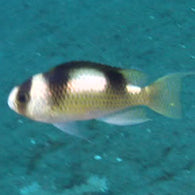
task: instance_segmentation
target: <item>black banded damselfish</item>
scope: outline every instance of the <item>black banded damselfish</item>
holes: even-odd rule
[[[8,98],[8,104],[11,109],[18,113],[36,121],[50,123],[62,130],[70,134],[78,135],[79,131],[73,128],[70,128],[66,125],[76,121],[87,120],[94,119],[117,125],[129,125],[141,123],[150,120],[147,116],[146,109],[142,107],[147,107],[165,116],[173,118],[181,118],[181,107],[179,99],[180,85],[182,77],[195,73],[176,73],[167,75],[157,80],[150,84],[146,84],[146,76],[142,71],[127,69],[123,69],[97,63],[84,61],[74,61],[62,64],[44,73],[36,74],[19,86],[14,87]]]

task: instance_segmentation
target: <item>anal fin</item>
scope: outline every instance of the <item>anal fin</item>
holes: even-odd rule
[[[138,124],[152,120],[146,116],[146,112],[145,108],[141,107],[135,107],[127,109],[126,109],[122,111],[111,114],[101,118],[96,119],[104,122],[107,123],[121,126],[128,125],[133,125]]]

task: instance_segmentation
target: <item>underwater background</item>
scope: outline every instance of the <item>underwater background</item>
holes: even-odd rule
[[[195,71],[195,2],[191,0],[139,0],[51,0],[0,0],[0,106],[0,195],[151,195],[195,195],[195,78],[191,77],[184,79],[181,99],[183,106],[183,118],[179,120],[170,119],[154,113],[153,121],[139,125],[119,127],[95,121],[85,121],[79,127],[87,130],[93,143],[66,134],[50,125],[35,122],[18,115],[9,109],[7,103],[7,98],[11,89],[36,73],[43,72],[60,63],[75,60],[85,60],[102,63],[123,68],[136,68],[149,74],[152,79],[174,72]]]

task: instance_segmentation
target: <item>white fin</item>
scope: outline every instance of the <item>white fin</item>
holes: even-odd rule
[[[82,135],[80,131],[78,129],[78,124],[77,126],[76,122],[70,122],[66,123],[54,123],[53,125],[57,128],[66,133],[70,135],[78,137],[87,141],[92,142],[86,138],[86,137]]]
[[[124,125],[133,125],[149,121],[150,119],[146,116],[146,112],[144,108],[142,107],[134,107],[136,108],[132,108],[122,111],[106,116],[102,118],[96,119],[110,124],[111,124],[123,126]]]

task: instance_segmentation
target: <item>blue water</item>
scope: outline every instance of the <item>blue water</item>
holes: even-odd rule
[[[108,1],[102,0],[27,0],[0,0],[0,101],[0,195],[136,195],[191,195],[195,193],[195,79],[191,77],[184,80],[182,96],[183,110],[183,118],[179,120],[168,119],[162,116],[154,115],[153,121],[135,126],[118,127],[95,121],[84,122],[81,127],[87,130],[90,134],[93,144],[81,139],[65,134],[50,125],[35,122],[18,115],[9,109],[7,105],[7,97],[12,87],[22,82],[27,78],[36,73],[45,71],[59,63],[74,60],[87,60],[109,64],[113,66],[125,68],[135,68],[145,71],[154,79],[172,72],[182,72],[195,70],[195,2],[191,0],[179,0],[175,1],[163,0],[112,0]]]

